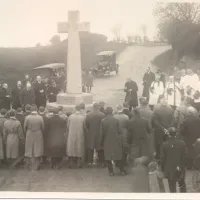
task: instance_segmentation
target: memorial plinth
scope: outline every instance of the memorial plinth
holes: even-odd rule
[[[86,107],[86,109],[90,109],[92,108],[93,100],[93,95],[89,93],[82,93],[82,76],[81,59],[80,42],[79,31],[89,31],[89,22],[79,23],[79,11],[69,11],[68,14],[68,23],[59,23],[58,26],[58,32],[61,33],[68,33],[68,40],[67,61],[66,72],[67,78],[66,89],[66,93],[61,93],[57,95],[57,102],[55,103],[51,103],[47,104],[47,108],[54,108],[59,106],[63,106],[65,112],[71,112],[73,111],[75,106],[80,103],[84,103]]]

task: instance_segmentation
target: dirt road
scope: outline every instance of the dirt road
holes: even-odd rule
[[[92,92],[94,93],[94,100],[104,100],[109,105],[115,105],[123,102],[124,98],[125,95],[123,90],[124,86],[125,83],[128,77],[130,77],[137,82],[139,88],[139,92],[138,95],[141,95],[142,89],[142,79],[145,72],[150,63],[150,62],[154,57],[170,48],[166,46],[149,47],[137,46],[133,46],[135,47],[129,46],[131,47],[126,48],[118,57],[117,61],[120,67],[118,76],[113,73],[113,75],[101,78],[96,79],[94,83],[94,87]]]

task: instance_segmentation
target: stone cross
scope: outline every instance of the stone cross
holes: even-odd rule
[[[66,93],[71,94],[78,94],[82,93],[82,78],[81,59],[80,40],[79,33],[80,31],[84,31],[89,32],[90,27],[90,23],[86,22],[80,23],[80,15],[79,11],[69,11],[68,14],[68,22],[62,22],[58,23],[58,32],[61,33],[68,33],[68,43],[67,60],[67,64],[66,68],[67,78]]]

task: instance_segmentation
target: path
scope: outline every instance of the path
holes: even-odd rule
[[[142,78],[150,62],[154,57],[170,48],[166,46],[149,47],[137,46],[131,46],[127,48],[119,55],[118,60],[119,61],[117,61],[120,67],[118,75],[113,75],[102,78],[95,79],[93,91],[95,100],[104,100],[109,105],[115,105],[123,102],[124,98],[125,95],[123,90],[125,82],[126,82],[127,78],[131,76],[133,80],[137,82],[139,88],[139,92],[138,95],[141,95],[142,89]]]

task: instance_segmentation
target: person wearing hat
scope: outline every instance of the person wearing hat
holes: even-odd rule
[[[11,167],[15,167],[11,164],[19,157],[19,149],[20,141],[24,143],[25,137],[23,132],[22,127],[20,123],[16,118],[16,112],[13,110],[11,110],[9,119],[5,121],[3,129],[3,135],[4,141],[6,145],[6,157],[9,162],[11,165]]]
[[[130,112],[129,107],[126,101],[125,103],[124,101],[123,106],[123,111],[122,112],[129,117],[130,120],[132,117],[131,110]]]
[[[65,137],[67,126],[67,121],[59,116],[59,109],[57,108],[56,107],[53,111],[53,116],[47,120],[47,128],[46,135],[43,137],[45,138],[44,142],[45,152],[44,150],[44,155],[50,158],[51,158],[51,167],[54,168],[60,168],[61,166],[61,162],[64,157],[66,153],[66,141]]]
[[[106,117],[102,120],[101,127],[101,141],[104,151],[105,161],[106,159],[109,173],[110,176],[114,176],[113,165],[112,163],[114,162],[119,169],[121,175],[126,175],[126,172],[124,168],[123,158],[122,153],[123,153],[121,136],[122,132],[121,127],[120,129],[119,121],[114,117],[113,116],[113,111],[112,107],[107,107],[105,110]]]
[[[81,168],[84,160],[85,154],[85,132],[84,128],[85,118],[86,116],[82,114],[81,109],[82,111],[82,108],[79,103],[75,108],[75,113],[71,114],[68,119],[67,132],[68,136],[67,140],[67,144],[66,151],[69,158],[69,167],[72,168]]]
[[[184,141],[186,145],[188,150],[187,163],[187,168],[190,169],[193,167],[194,159],[194,150],[193,145],[200,136],[200,118],[198,117],[197,110],[193,107],[192,106],[187,108],[187,117],[183,122],[182,126],[179,128],[181,129],[180,131]]]
[[[115,118],[119,121],[119,125],[122,131],[122,135],[120,136],[122,136],[123,152],[123,163],[126,164],[127,164],[128,148],[128,134],[127,125],[129,118],[128,116],[123,113],[123,106],[119,104],[119,105],[116,106],[116,114],[114,115],[114,119]]]
[[[133,112],[134,116],[133,118],[129,120],[127,126],[129,134],[128,136],[128,140],[130,148],[130,161],[132,165],[137,157],[138,158],[144,156],[151,157],[150,153],[149,134],[151,133],[151,129],[149,125],[148,120],[141,117],[138,108],[135,108]]]
[[[182,193],[186,193],[187,189],[186,190],[185,175],[185,167],[186,169],[185,162],[187,153],[187,149],[185,144],[182,140],[178,140],[176,137],[176,130],[173,126],[168,129],[168,133],[169,139],[162,144],[161,151],[160,160],[161,170],[164,174],[164,175],[168,180],[169,188],[171,193],[176,193],[176,182],[178,182],[181,194]]]
[[[36,105],[32,105],[34,106],[31,106],[31,114],[26,117],[25,119],[24,126],[24,130],[26,135],[25,146],[25,157],[28,158],[30,166],[29,164],[29,166],[31,170],[38,170],[41,160],[42,155],[43,157],[44,151],[44,144],[43,137],[44,123],[43,118],[39,115],[38,114]]]
[[[155,133],[154,139],[155,143],[156,159],[159,159],[160,157],[160,149],[162,144],[166,139],[166,129],[167,129],[175,124],[174,115],[174,111],[168,104],[166,99],[162,94],[159,98],[159,102],[157,106],[156,104],[154,111],[153,110],[152,123],[154,130],[154,135]]]
[[[99,165],[103,167],[105,163],[104,162],[103,149],[101,145],[100,136],[101,122],[105,115],[99,111],[99,105],[98,103],[94,103],[93,106],[93,111],[87,114],[86,117],[85,121],[86,135],[86,140],[87,158],[87,162],[89,166],[91,166],[93,162],[94,149],[95,150],[96,150],[98,154],[98,157]]]
[[[155,81],[155,74],[152,72],[150,67],[148,67],[146,73],[144,74],[143,81],[143,87],[144,85],[142,96],[147,98],[147,101],[149,101],[149,89],[153,81]]]

